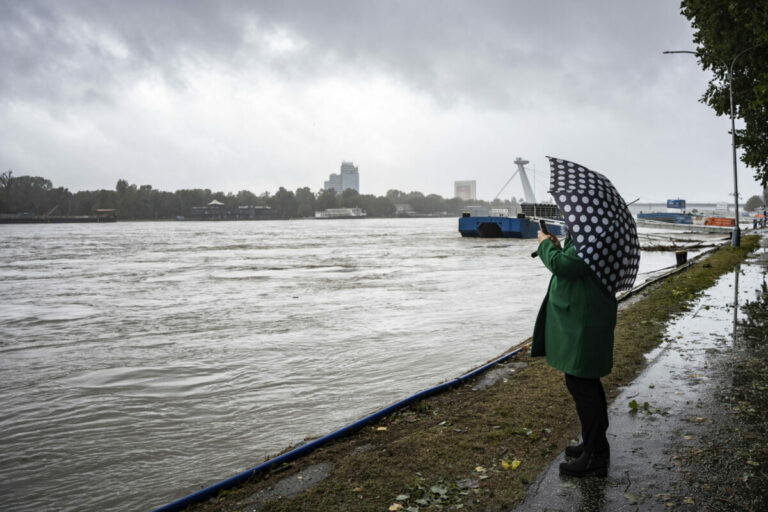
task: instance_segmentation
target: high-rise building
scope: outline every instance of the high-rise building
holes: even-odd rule
[[[342,162],[339,174],[334,173],[329,175],[329,179],[324,182],[323,190],[335,189],[338,194],[342,193],[346,189],[352,189],[359,192],[359,175],[358,168],[351,162]]]
[[[455,194],[454,192],[454,197],[457,197],[463,200],[476,200],[476,180],[467,180],[465,181],[455,181],[454,186]]]

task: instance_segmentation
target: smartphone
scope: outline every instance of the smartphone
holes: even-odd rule
[[[540,219],[539,221],[540,231],[546,235],[550,234],[549,233],[546,224],[544,220]]]

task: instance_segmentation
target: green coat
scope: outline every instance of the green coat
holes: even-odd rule
[[[568,374],[585,378],[599,378],[611,372],[613,361],[613,346],[617,312],[617,302],[614,296],[605,288],[585,262],[577,255],[571,239],[567,238],[560,250],[549,240],[542,241],[538,248],[538,254],[544,264],[553,273],[548,290],[539,311],[535,325],[531,350],[531,356],[545,356],[549,365]]]

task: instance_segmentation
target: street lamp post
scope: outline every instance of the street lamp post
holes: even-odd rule
[[[727,78],[729,90],[730,104],[730,117],[731,123],[732,145],[733,172],[734,184],[735,226],[732,234],[731,247],[740,247],[740,241],[739,213],[738,200],[737,161],[736,149],[735,122],[732,82],[732,73],[734,64],[739,57],[745,53],[761,45],[759,44],[742,51],[735,55],[732,60],[730,65],[722,58],[710,52],[707,53],[721,61],[727,70]],[[677,54],[684,53],[698,55],[696,51],[664,51],[663,54]]]

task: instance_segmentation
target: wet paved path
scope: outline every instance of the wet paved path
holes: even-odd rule
[[[733,344],[735,321],[734,297],[740,303],[753,298],[765,277],[768,239],[764,236],[757,254],[734,271],[722,276],[718,282],[695,301],[689,311],[670,322],[663,344],[648,355],[649,363],[644,372],[618,395],[609,406],[610,425],[608,435],[613,453],[608,478],[574,478],[559,475],[558,466],[565,459],[562,454],[530,486],[525,500],[514,512],[545,511],[625,511],[701,510],[703,505],[694,491],[686,487],[677,454],[683,449],[695,450],[699,436],[720,412],[712,397],[722,378],[722,373],[713,361],[727,356],[728,348]],[[638,404],[635,411],[629,406],[632,402]]]

